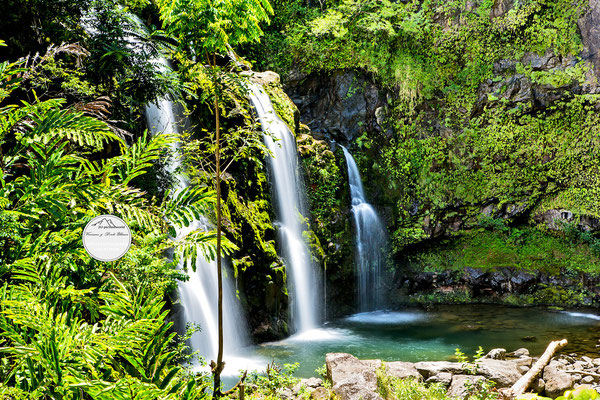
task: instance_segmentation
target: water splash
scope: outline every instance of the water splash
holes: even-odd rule
[[[428,315],[424,313],[415,311],[405,312],[377,311],[369,312],[358,313],[345,318],[346,321],[351,322],[365,324],[370,324],[377,325],[375,324],[390,325],[407,324],[428,319]]]
[[[274,156],[268,159],[268,164],[276,203],[275,208],[279,223],[279,233],[282,250],[282,256],[286,264],[290,284],[292,324],[297,332],[301,332],[317,327],[320,319],[319,306],[318,308],[320,287],[315,267],[312,262],[309,248],[305,238],[305,234],[302,221],[307,212],[303,185],[299,170],[295,138],[287,126],[276,113],[269,97],[258,84],[249,84],[248,88],[251,102],[254,106],[264,134],[264,143]]]
[[[352,212],[354,217],[356,234],[355,239],[357,254],[355,266],[358,288],[358,306],[360,311],[370,311],[379,309],[383,306],[382,275],[385,258],[385,251],[387,234],[374,208],[366,201],[361,179],[355,160],[346,148],[342,146],[347,165],[352,206]]]
[[[580,318],[584,318],[596,320],[600,321],[600,315],[587,313],[576,312],[572,312],[564,311],[564,313],[572,317]]]

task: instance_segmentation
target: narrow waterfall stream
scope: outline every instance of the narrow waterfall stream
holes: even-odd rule
[[[347,165],[351,198],[352,212],[354,217],[356,233],[355,237],[356,247],[356,256],[355,267],[358,290],[358,303],[359,311],[363,312],[377,310],[383,308],[382,277],[382,271],[385,259],[386,231],[373,207],[366,200],[359,171],[353,157],[345,147],[341,146],[344,153]]]
[[[320,286],[316,269],[312,262],[309,247],[305,239],[302,218],[308,215],[303,184],[299,169],[295,138],[290,130],[277,114],[268,95],[263,91],[261,86],[256,84],[249,84],[250,100],[254,106],[263,131],[269,133],[264,135],[264,142],[273,155],[268,161],[269,170],[272,181],[276,212],[283,258],[287,267],[289,293],[291,294],[291,318],[293,327],[298,334],[320,326],[319,296]]]
[[[196,260],[194,273],[190,260],[182,261],[179,267],[183,269],[185,261],[190,279],[186,282],[179,283],[179,297],[184,310],[185,323],[200,324],[201,331],[193,334],[190,343],[193,351],[199,351],[200,355],[208,362],[216,359],[218,344],[217,301],[217,265],[216,261],[209,262],[201,257]],[[225,267],[223,283],[224,337],[224,359],[227,364],[223,375],[232,375],[237,374],[239,370],[247,367],[250,360],[240,357],[241,349],[249,344],[247,335],[248,331],[240,303],[236,296],[232,280],[232,273]],[[147,122],[152,134],[173,133],[180,133],[181,123],[186,120],[179,115],[173,102],[163,98],[154,103],[147,106],[145,110]],[[188,227],[178,230],[177,239],[194,230],[207,230],[212,229],[208,219],[194,220]],[[177,178],[177,191],[186,187],[188,183],[184,176],[177,171],[181,161],[177,160],[166,168]],[[167,59],[159,59],[156,64],[163,68],[170,68]]]

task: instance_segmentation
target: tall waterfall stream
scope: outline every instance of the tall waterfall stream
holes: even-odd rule
[[[302,219],[308,215],[307,210],[304,189],[298,163],[298,158],[295,139],[289,128],[276,113],[269,97],[259,85],[250,83],[249,88],[251,102],[254,106],[263,131],[265,144],[272,154],[268,161],[269,170],[272,181],[276,212],[283,258],[287,267],[287,271],[291,284],[288,290],[291,294],[291,305],[292,325],[297,333],[305,332],[320,326],[320,285],[315,266],[312,261],[308,244],[305,237]]]
[[[382,276],[385,259],[387,233],[375,210],[366,200],[359,171],[354,159],[347,149],[342,146],[347,165],[351,198],[352,212],[354,218],[356,234],[355,236],[356,252],[355,266],[358,291],[358,308],[360,312],[378,310],[383,307]]]

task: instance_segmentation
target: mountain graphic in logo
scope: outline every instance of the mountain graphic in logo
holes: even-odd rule
[[[126,254],[131,244],[132,235],[130,230],[126,223],[121,219],[113,215],[101,215],[92,219],[85,227],[82,234],[82,240],[84,248],[91,257],[97,260],[105,262],[117,260]]]
[[[97,227],[101,227],[118,228],[113,222],[113,221],[107,218],[104,218],[99,221],[95,223],[90,225],[90,226]]]

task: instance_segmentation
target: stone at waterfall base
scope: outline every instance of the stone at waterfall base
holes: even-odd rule
[[[573,377],[568,373],[563,370],[564,365],[556,361],[551,361],[549,365],[544,368],[543,372],[543,376],[545,383],[545,391],[548,396],[552,398],[556,398],[566,391],[572,388],[574,384]]]
[[[360,399],[369,400],[382,400],[381,396],[377,393],[377,379],[376,370],[382,366],[381,360],[360,360],[350,354],[342,353],[329,353],[326,356],[327,378],[332,382],[334,392],[342,400]]]
[[[392,362],[384,362],[380,360],[361,360],[350,354],[342,353],[330,353],[326,355],[327,379],[332,383],[332,391],[341,400],[383,400],[378,391],[378,375],[385,375],[403,379],[415,379],[426,384],[439,383],[446,387],[448,398],[461,399],[467,394],[467,383],[480,381],[493,382],[496,389],[510,388],[521,378],[537,359],[531,357],[527,349],[520,349],[510,354],[500,350],[489,352],[493,357],[476,360],[475,374],[472,374],[474,365],[465,365],[457,362],[441,361],[427,361],[414,363],[398,361]],[[600,390],[599,379],[594,376],[600,372],[600,359],[585,357],[578,358],[564,355],[555,358],[546,366],[538,378],[534,380],[529,390],[553,398],[563,395],[564,391],[588,386]],[[311,378],[296,385],[293,392],[297,394],[302,386],[316,399],[324,399],[327,391],[322,390],[322,381],[316,378]]]

